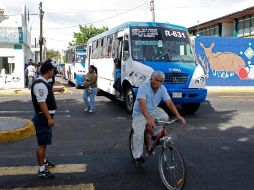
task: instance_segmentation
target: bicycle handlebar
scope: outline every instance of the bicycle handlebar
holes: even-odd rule
[[[172,124],[173,123],[179,121],[179,118],[174,118],[173,120],[169,121],[155,120],[155,124],[158,125],[163,125],[163,126]]]

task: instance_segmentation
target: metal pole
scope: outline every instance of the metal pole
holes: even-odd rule
[[[43,41],[43,15],[44,13],[42,9],[42,3],[41,1],[39,5],[40,15],[40,38],[39,42],[40,50],[40,62],[44,61],[43,60],[43,47],[42,49]]]
[[[151,0],[150,5],[150,10],[152,13],[152,21],[155,22],[155,13],[154,4],[154,0]]]

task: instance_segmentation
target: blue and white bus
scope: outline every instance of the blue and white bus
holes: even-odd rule
[[[65,77],[69,82],[74,84],[77,87],[75,88],[79,88],[83,86],[83,82],[82,78],[85,73],[85,69],[86,51],[86,46],[84,45],[81,45],[77,46],[72,46],[67,49],[66,54],[67,63],[65,65]]]
[[[205,82],[206,78],[202,67],[196,63],[193,53],[187,29],[184,27],[167,23],[149,22],[128,22],[96,36],[90,39],[87,44],[88,58],[88,65],[95,65],[98,70],[98,88],[103,91],[116,96],[120,100],[124,102],[128,113],[132,112],[133,105],[138,88],[144,81],[150,78],[152,72],[156,70],[162,71],[165,75],[165,79],[164,84],[170,96],[175,104],[180,104],[185,111],[193,113],[198,110],[200,103],[206,99],[207,93],[205,86]],[[113,61],[117,57],[121,62],[121,98],[113,86],[115,79],[115,69]]]

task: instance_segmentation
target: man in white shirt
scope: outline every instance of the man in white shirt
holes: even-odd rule
[[[31,62],[27,68],[28,78],[28,88],[31,89],[31,87],[35,79],[36,73],[36,68],[35,67]]]

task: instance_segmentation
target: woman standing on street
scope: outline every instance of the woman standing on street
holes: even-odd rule
[[[84,98],[84,111],[87,112],[94,113],[95,107],[95,98],[97,91],[97,68],[93,65],[92,64],[89,68],[89,72],[83,77],[84,87],[83,100]],[[89,96],[90,102],[89,104],[88,98]]]

